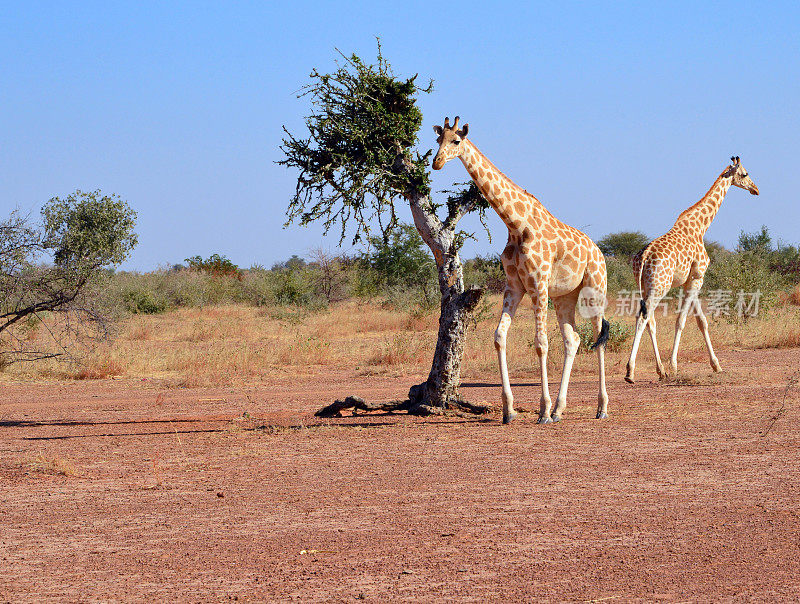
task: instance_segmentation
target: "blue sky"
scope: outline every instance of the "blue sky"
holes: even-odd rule
[[[641,230],[654,237],[669,229],[679,213],[703,195],[732,154],[738,155],[762,192],[758,198],[733,188],[706,237],[733,246],[740,231],[767,225],[775,237],[789,243],[800,243],[800,207],[796,190],[800,135],[800,3],[752,3],[491,3],[467,1],[454,4],[430,2],[183,2],[0,2],[0,216],[17,207],[36,214],[42,201],[80,189],[119,193],[138,212],[140,244],[124,268],[148,270],[196,255],[224,254],[241,266],[266,265],[320,247],[334,251],[339,237],[322,238],[321,228],[281,227],[297,175],[276,164],[283,125],[299,135],[309,102],[295,97],[314,67],[327,71],[335,67],[336,49],[374,59],[377,35],[396,73],[435,79],[435,92],[420,99],[425,118],[420,150],[434,146],[433,125],[457,114],[470,123],[470,138],[500,169],[539,198],[557,217],[597,238],[618,230]],[[501,220],[491,213],[492,244],[483,232],[464,250],[465,257],[501,251],[507,234]],[[468,177],[459,161],[434,174],[434,186],[441,189]],[[480,229],[475,221],[466,221],[466,229]]]

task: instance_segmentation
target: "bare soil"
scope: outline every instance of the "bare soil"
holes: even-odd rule
[[[0,384],[0,600],[352,601],[774,601],[800,598],[800,408],[797,389],[787,387],[800,364],[800,350],[722,351],[723,374],[712,376],[705,362],[688,362],[682,379],[658,383],[652,367],[640,362],[636,386],[624,384],[618,366],[609,369],[610,419],[595,421],[596,387],[591,356],[573,379],[565,420],[555,425],[537,426],[535,413],[524,414],[511,426],[501,426],[499,413],[473,419],[374,414],[319,421],[312,412],[351,393],[371,401],[403,398],[416,377],[371,377],[343,370],[309,378],[285,378],[241,389],[176,389],[155,381],[117,380]],[[470,401],[498,403],[497,377],[467,378],[462,392]],[[535,374],[512,376],[516,398],[529,412],[539,407]]]

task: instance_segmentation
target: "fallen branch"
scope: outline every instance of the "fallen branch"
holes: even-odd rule
[[[346,409],[360,410],[369,412],[376,411],[390,412],[409,409],[410,401],[391,401],[384,403],[368,403],[360,397],[354,396],[349,396],[342,400],[337,400],[333,403],[317,411],[314,416],[321,417],[342,417],[341,412]]]
[[[452,415],[465,417],[475,415],[483,415],[493,411],[490,405],[477,405],[460,400],[451,403],[445,408],[422,404],[416,394],[421,390],[416,386],[411,389],[409,399],[400,401],[396,400],[383,403],[367,403],[363,398],[356,396],[349,396],[342,400],[337,400],[317,411],[314,416],[326,418],[342,417],[342,411],[349,409],[371,412],[377,411],[388,412],[406,411],[410,414],[419,416],[442,415]]]

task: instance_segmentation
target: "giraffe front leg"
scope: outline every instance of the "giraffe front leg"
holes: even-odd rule
[[[495,345],[498,355],[498,360],[501,378],[502,390],[501,396],[503,407],[503,424],[509,424],[517,415],[513,408],[513,399],[508,372],[506,351],[507,343],[507,333],[523,293],[507,286],[504,292],[503,308],[498,326],[495,332]]]

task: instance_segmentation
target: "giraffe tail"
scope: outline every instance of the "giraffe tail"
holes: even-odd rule
[[[595,350],[598,346],[605,345],[609,338],[610,326],[609,322],[605,319],[603,319],[601,329],[598,338],[596,342],[590,346],[590,350]]]
[[[644,291],[642,287],[642,276],[644,272],[647,258],[652,242],[640,251],[641,256],[640,265],[637,281],[642,298],[640,301],[640,315],[645,319],[647,319],[648,312],[644,297]]]

